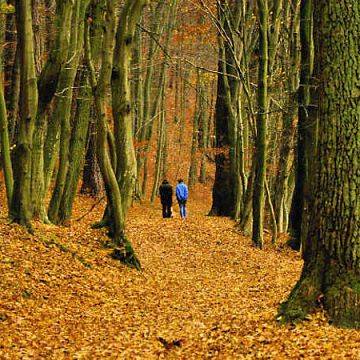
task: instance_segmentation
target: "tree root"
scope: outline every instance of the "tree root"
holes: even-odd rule
[[[123,231],[116,231],[115,226],[112,220],[108,217],[104,217],[102,220],[92,225],[92,229],[100,229],[106,227],[108,230],[107,236],[109,237],[110,241],[104,244],[108,248],[112,248],[113,250],[111,256],[113,259],[118,260],[125,265],[138,270],[141,271],[141,265],[130,242]]]
[[[26,220],[23,220],[19,218],[14,217],[10,215],[8,224],[10,225],[15,223],[19,225],[24,227],[30,235],[35,235],[35,231],[30,221]]]
[[[344,268],[335,261],[328,259],[324,264],[318,263],[311,268],[304,269],[301,278],[292,291],[287,301],[281,304],[277,319],[283,322],[294,322],[306,319],[307,315],[323,304],[324,308],[329,316],[330,322],[339,327],[343,327],[360,329],[360,279],[359,274]]]
[[[307,315],[313,311],[319,306],[319,302],[322,297],[321,283],[322,281],[319,271],[315,270],[309,272],[304,270],[300,279],[292,291],[287,301],[283,302],[280,306],[277,319],[284,323],[288,322],[292,323],[306,319]]]
[[[125,239],[124,241],[123,239],[123,245],[118,247],[114,249],[111,255],[112,258],[118,260],[123,263],[123,264],[132,268],[134,268],[141,272],[141,269],[142,271],[140,262],[135,253],[129,241]]]
[[[110,225],[110,221],[107,219],[103,219],[99,221],[92,224],[91,227],[93,229],[101,229],[109,226]]]

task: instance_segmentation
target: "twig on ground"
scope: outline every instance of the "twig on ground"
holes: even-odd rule
[[[105,196],[101,197],[97,202],[95,202],[87,212],[75,220],[76,221],[80,221],[93,211],[96,206],[102,202],[105,198]]]

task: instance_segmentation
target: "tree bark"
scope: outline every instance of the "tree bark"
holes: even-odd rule
[[[258,89],[258,103],[257,126],[257,133],[255,143],[256,150],[255,157],[256,166],[255,171],[253,198],[253,232],[252,237],[253,243],[256,247],[263,248],[263,242],[264,211],[265,195],[266,160],[266,153],[267,143],[266,136],[267,132],[268,92],[267,86],[268,66],[268,0],[258,0],[259,22],[260,31],[259,46],[259,66]]]
[[[55,21],[57,28],[57,33],[52,45],[49,57],[43,68],[41,65],[43,60],[37,59],[38,72],[41,71],[38,81],[39,103],[33,138],[31,181],[32,216],[36,217],[45,222],[49,222],[45,207],[45,202],[46,192],[50,182],[56,155],[57,143],[58,121],[53,119],[53,114],[51,111],[51,116],[49,130],[48,127],[49,107],[57,89],[61,78],[61,74],[67,66],[66,62],[69,50],[70,27],[70,23],[73,12],[73,3],[69,1],[65,1],[57,4],[57,15]],[[44,40],[39,36],[36,42],[38,49],[37,57],[41,56],[41,47]]]
[[[58,94],[58,105],[61,110],[62,108],[61,117],[60,150],[59,170],[57,174],[55,186],[51,198],[48,212],[49,220],[54,223],[59,223],[60,219],[59,212],[61,201],[66,184],[67,175],[69,167],[69,154],[71,134],[71,128],[70,124],[73,87],[83,49],[84,27],[84,21],[85,11],[89,0],[77,0],[73,13],[73,23],[76,24],[76,28],[71,34],[67,66],[61,71],[59,83],[63,83],[64,89],[63,94]]]
[[[313,15],[313,0],[301,0],[301,7],[300,31],[301,41],[301,60],[300,83],[298,94],[298,127],[297,138],[296,161],[296,170],[295,187],[290,214],[290,229],[293,239],[291,245],[294,249],[299,250],[301,246],[302,227],[304,219],[304,211],[307,206],[307,201],[305,192],[309,179],[310,171],[309,166],[315,155],[315,150],[313,144],[314,140],[313,136],[314,128],[312,120],[310,115],[312,112],[310,108],[310,87],[313,68],[313,27],[312,23]]]
[[[59,211],[59,217],[60,223],[64,224],[70,220],[74,201],[78,186],[78,182],[81,170],[83,167],[86,145],[86,141],[89,125],[90,111],[92,100],[91,91],[88,79],[88,75],[86,71],[82,73],[82,77],[80,84],[79,98],[77,100],[77,105],[71,137],[69,153],[69,167],[67,172],[65,185],[61,200]]]
[[[318,302],[322,301],[331,319],[336,325],[360,328],[360,189],[359,164],[360,114],[359,109],[360,39],[358,35],[358,29],[360,21],[360,3],[356,0],[318,0],[314,4],[315,60],[314,76],[316,79],[319,129],[318,134],[318,149],[316,159],[316,177],[312,183],[316,196],[310,210],[309,227],[303,249],[304,265],[301,278],[291,293],[287,302],[282,305],[281,314],[286,320],[302,319],[315,308]]]
[[[284,207],[288,189],[288,183],[293,159],[292,152],[294,144],[295,132],[295,117],[297,108],[296,97],[296,93],[298,86],[298,70],[300,59],[298,47],[299,43],[298,35],[299,23],[298,6],[295,5],[299,0],[295,0],[293,8],[291,12],[289,40],[288,44],[289,50],[289,67],[287,70],[289,74],[287,81],[287,86],[288,98],[286,104],[286,108],[282,116],[282,128],[281,141],[279,153],[279,158],[274,189],[274,208],[276,216],[277,225],[279,233],[284,233],[288,219],[283,215],[285,214]]]
[[[5,19],[5,14],[0,12],[0,132],[1,152],[2,168],[4,176],[5,182],[8,206],[10,205],[12,196],[13,186],[13,177],[10,147],[9,132],[7,112],[4,94],[4,72],[3,51],[4,45],[6,24]],[[0,0],[0,8],[6,4],[5,0]]]
[[[97,158],[96,139],[96,122],[94,119],[95,115],[95,111],[92,106],[91,112],[90,123],[88,135],[88,140],[82,179],[81,193],[90,195],[91,196],[101,196],[104,191],[104,186]],[[95,69],[99,70],[101,66],[103,37],[105,28],[104,23],[104,9],[106,6],[106,0],[95,0],[90,5],[88,15],[92,19],[89,25],[92,57]]]
[[[241,3],[236,1],[229,3],[226,1],[220,1],[217,3],[218,13],[219,31],[218,38],[219,42],[218,85],[215,115],[216,127],[216,148],[218,148],[218,152],[215,156],[215,161],[216,167],[212,206],[210,211],[210,215],[226,216],[235,216],[236,208],[236,203],[240,189],[238,173],[237,143],[239,114],[239,99],[240,89],[239,66],[243,53],[244,46],[239,40],[238,32],[240,23],[241,16],[244,10]]]
[[[215,107],[215,116],[216,142],[215,147],[217,150],[215,156],[216,171],[215,172],[215,180],[212,193],[212,207],[210,211],[210,215],[221,216],[230,216],[233,211],[234,198],[230,178],[230,161],[228,151],[229,144],[228,131],[228,123],[229,111],[226,100],[224,80],[223,69],[223,57],[222,53],[224,50],[220,49],[219,63],[218,67],[219,75],[218,73],[217,95]]]
[[[190,159],[190,164],[188,180],[188,184],[189,188],[193,187],[196,183],[198,179],[198,157],[197,157],[199,138],[199,120],[202,109],[201,110],[201,105],[202,99],[201,101],[202,94],[200,82],[200,73],[198,73],[197,76],[196,97],[195,112],[193,116],[192,133],[192,139]]]
[[[201,84],[200,82],[201,90],[200,106],[199,127],[199,147],[201,150],[200,174],[199,179],[200,183],[205,184],[206,182],[207,169],[206,152],[208,147],[209,131],[209,119],[208,88],[207,90],[208,84],[206,84],[204,79],[201,79]]]
[[[113,96],[112,97],[112,104],[113,108],[115,137],[117,152],[117,165],[116,174],[121,189],[123,212],[126,216],[128,208],[131,204],[137,176],[137,167],[132,128],[132,110],[133,112],[129,77],[133,42],[136,25],[140,18],[142,10],[146,3],[146,0],[127,0],[119,18],[119,24],[116,36],[116,41],[114,53],[114,62],[111,83]]]
[[[96,74],[91,55],[90,43],[88,31],[86,31],[86,40],[85,45],[87,62],[91,74],[90,79],[95,101],[95,106],[97,118],[97,146],[99,162],[102,174],[104,179],[110,215],[108,220],[109,232],[115,246],[113,255],[129,266],[133,266],[139,270],[141,269],[140,263],[135,254],[130,242],[127,239],[125,233],[125,214],[123,210],[121,190],[117,179],[116,174],[109,150],[108,136],[109,126],[109,112],[107,110],[109,102],[106,97],[106,93],[110,88],[110,84],[113,65],[114,44],[114,40],[116,28],[116,20],[115,9],[116,5],[113,0],[107,0],[106,5],[106,18],[105,22],[107,31],[106,31],[103,45],[102,62],[98,81],[96,78]],[[118,26],[125,26],[122,22]],[[130,6],[130,1],[126,4]]]
[[[31,160],[32,140],[38,104],[38,94],[36,73],[34,55],[32,20],[31,10],[32,4],[31,0],[20,0],[16,2],[16,14],[19,46],[20,52],[20,70],[21,74],[20,87],[20,114],[19,133],[16,146],[14,158],[14,186],[10,213],[13,220],[18,223],[27,227],[29,231],[33,231],[30,223],[31,219],[30,185],[31,181]]]

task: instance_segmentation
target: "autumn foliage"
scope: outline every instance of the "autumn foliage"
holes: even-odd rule
[[[265,253],[250,246],[250,240],[237,233],[230,219],[206,217],[209,189],[197,188],[190,203],[190,217],[184,224],[175,213],[175,219],[162,220],[160,206],[138,205],[131,209],[128,223],[129,237],[142,261],[143,273],[132,270],[111,259],[110,250],[105,247],[106,235],[90,229],[90,223],[101,215],[102,206],[97,207],[80,221],[73,221],[69,229],[37,224],[35,237],[30,235],[20,227],[6,225],[3,206],[0,230],[0,290],[0,358],[7,359],[29,358],[66,359],[136,359],[174,358],[189,359],[215,358],[330,359],[357,359],[360,355],[359,348],[360,332],[337,329],[327,324],[321,309],[302,324],[282,326],[275,319],[278,303],[285,299],[299,275],[301,264],[299,256],[281,247],[275,248],[267,244]],[[85,214],[95,200],[81,196],[76,204],[74,219]]]

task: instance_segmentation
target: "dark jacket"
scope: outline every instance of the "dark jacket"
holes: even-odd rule
[[[167,182],[164,182],[160,185],[159,190],[161,201],[162,204],[172,205],[173,189],[171,185]]]

